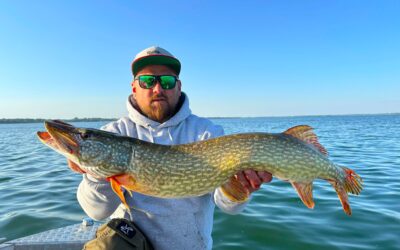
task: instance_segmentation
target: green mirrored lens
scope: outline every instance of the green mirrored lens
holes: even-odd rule
[[[173,89],[175,86],[176,82],[176,78],[173,76],[160,76],[160,83],[162,88],[165,89]]]
[[[138,77],[139,83],[140,86],[145,89],[149,89],[154,87],[157,81],[158,81],[163,89],[173,89],[176,85],[177,78],[175,76],[167,75],[158,76],[148,75],[142,75]]]
[[[139,76],[139,85],[143,88],[147,89],[152,88],[155,84],[156,77],[155,76],[147,75],[141,75],[143,76]]]

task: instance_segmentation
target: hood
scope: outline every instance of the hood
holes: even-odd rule
[[[126,104],[130,119],[135,123],[139,125],[144,127],[161,128],[175,126],[184,120],[191,115],[191,111],[189,107],[189,101],[187,95],[182,91],[178,106],[181,102],[181,105],[177,113],[172,117],[168,120],[163,123],[161,123],[152,120],[142,114],[138,110],[138,106],[135,100],[132,95],[129,96]]]

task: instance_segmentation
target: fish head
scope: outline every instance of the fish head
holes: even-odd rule
[[[106,165],[115,160],[112,154],[118,151],[118,143],[115,142],[115,134],[101,130],[85,128],[77,128],[67,123],[56,120],[45,121],[46,132],[38,132],[37,134],[39,138],[43,143],[72,161],[78,164],[82,168],[90,173],[90,168],[102,166]]]
[[[41,142],[48,146],[57,152],[63,155],[72,161],[76,162],[79,151],[80,133],[75,127],[70,124],[57,120],[49,120],[45,122],[45,127],[47,131],[41,132],[42,131],[36,132]]]

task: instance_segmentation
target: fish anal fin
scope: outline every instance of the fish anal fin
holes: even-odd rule
[[[308,207],[308,208],[313,209],[315,204],[314,205],[312,190],[312,182],[294,182],[292,181],[291,183],[293,187],[294,187],[303,203]]]
[[[232,201],[239,202],[243,202],[247,200],[249,198],[250,194],[244,189],[242,184],[233,176],[229,179],[229,181],[224,184],[220,187],[220,189],[227,198]]]
[[[320,144],[316,135],[313,131],[313,128],[307,125],[301,125],[290,128],[283,133],[289,135],[290,135],[305,142],[310,145],[311,145],[318,150],[318,151],[327,156],[328,154],[327,150]]]
[[[348,215],[351,215],[352,212],[351,209],[348,199],[348,195],[343,185],[342,185],[335,181],[329,180],[328,180],[334,188],[336,191],[343,208],[344,212]]]

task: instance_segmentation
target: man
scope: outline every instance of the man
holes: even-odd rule
[[[181,83],[179,76],[181,66],[179,60],[167,51],[159,47],[151,47],[144,50],[137,55],[132,64],[132,70],[134,77],[132,84],[132,92],[127,101],[128,116],[106,125],[101,129],[155,143],[168,145],[187,143],[204,140],[223,135],[223,128],[213,124],[210,120],[193,115],[190,110],[188,98],[181,90]],[[77,194],[78,200],[84,211],[95,220],[101,220],[111,216],[125,217],[133,220],[149,238],[155,249],[211,249],[212,245],[211,234],[215,204],[226,213],[235,214],[243,210],[247,202],[238,202],[232,201],[218,188],[215,192],[198,197],[179,199],[163,199],[134,193],[132,197],[126,195],[127,202],[131,209],[132,218],[128,217],[128,213],[122,205],[119,199],[113,192],[107,181],[98,179],[83,173],[83,179],[79,186]],[[239,181],[243,187],[243,191],[249,195],[258,189],[263,182],[269,182],[272,178],[269,173],[249,170],[237,174],[230,181]],[[84,173],[76,164],[69,162],[71,169],[77,172]]]

